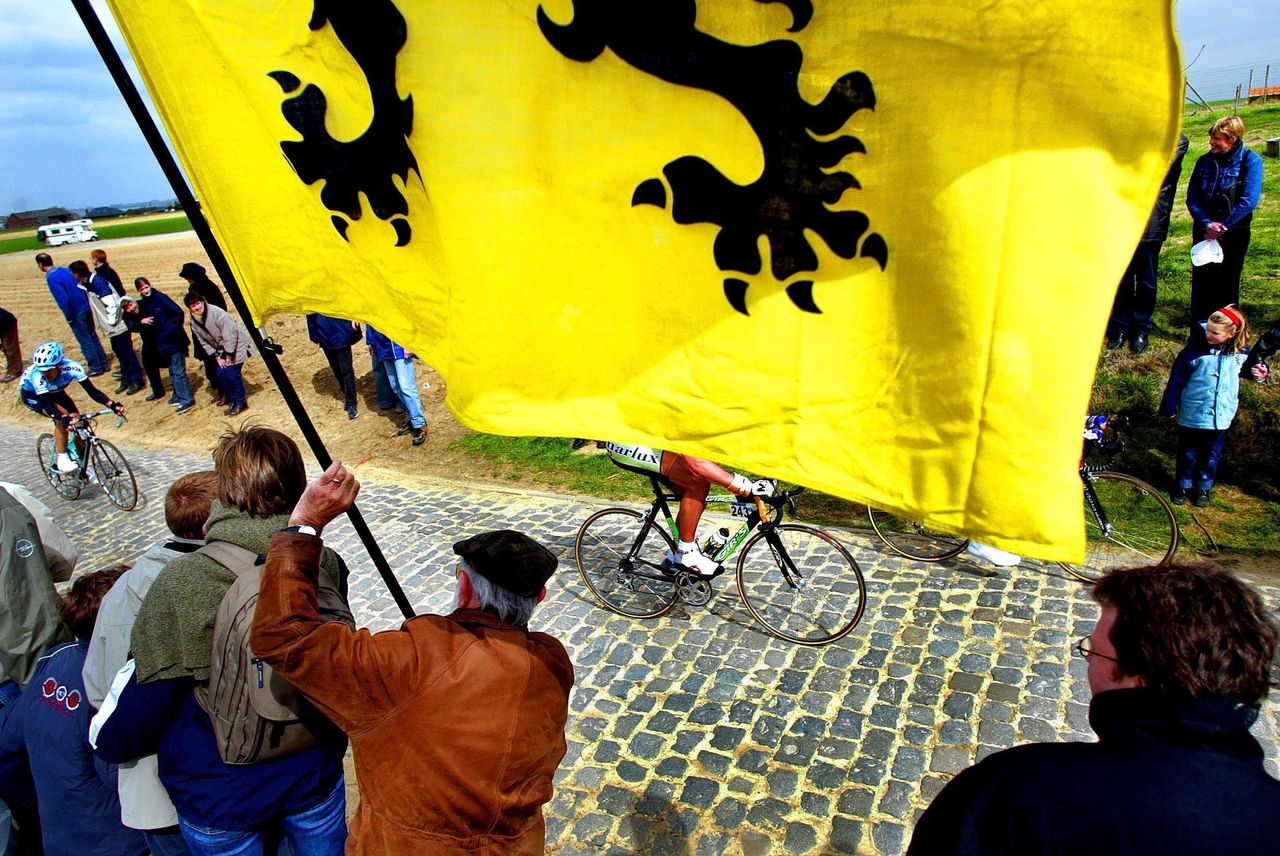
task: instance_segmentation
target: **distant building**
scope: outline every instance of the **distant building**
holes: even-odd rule
[[[1267,101],[1280,101],[1280,86],[1269,86],[1267,87],[1256,87],[1249,90],[1249,95],[1248,102],[1251,103]]]
[[[29,211],[11,213],[6,220],[6,229],[14,229],[31,228],[54,223],[64,223],[81,218],[79,215],[64,208],[48,208]]]
[[[112,207],[96,207],[86,211],[85,216],[89,218],[105,218],[121,216],[125,213],[123,209]]]
[[[125,213],[131,215],[137,215],[155,213],[162,210],[152,205],[141,205],[143,206],[131,207]]]

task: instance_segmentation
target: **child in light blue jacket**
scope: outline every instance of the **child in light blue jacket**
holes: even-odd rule
[[[1247,357],[1248,333],[1247,319],[1237,305],[1232,304],[1210,314],[1207,322],[1195,326],[1188,342],[1177,357],[1162,399],[1159,414],[1166,417],[1177,415],[1178,434],[1175,485],[1170,497],[1173,504],[1184,504],[1189,498],[1195,507],[1207,507],[1222,453],[1226,433],[1237,412],[1241,369]]]

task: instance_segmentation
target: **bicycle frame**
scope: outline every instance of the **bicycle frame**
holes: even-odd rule
[[[78,466],[74,472],[81,480],[87,480],[93,447],[99,443],[98,438],[91,424],[97,417],[115,412],[108,408],[82,414],[67,427],[68,437],[68,451],[76,460]],[[52,472],[56,469],[56,461],[50,461],[47,465]],[[118,420],[117,427],[124,422],[124,418],[117,414]],[[82,442],[83,450],[77,448]],[[63,473],[64,476],[72,473]]]
[[[1085,502],[1090,511],[1097,520],[1101,531],[1104,537],[1110,537],[1113,530],[1104,510],[1099,501],[1093,485],[1092,474],[1098,472],[1105,472],[1110,470],[1110,464],[1093,466],[1085,465],[1082,461],[1079,472],[1083,485]]]
[[[745,517],[744,522],[710,558],[722,565],[732,558],[756,529],[761,529],[774,552],[784,559],[783,572],[789,585],[796,585],[792,576],[801,577],[789,555],[779,542],[774,531],[784,518],[784,509],[799,488],[776,496],[776,502],[767,502],[757,496],[745,501],[733,494],[709,494],[706,500],[708,505],[715,504],[728,505],[732,517]],[[655,497],[644,519],[644,524],[628,555],[628,562],[635,556],[651,525],[655,525],[658,513],[662,513],[673,540],[680,541],[675,516],[671,510],[670,503],[679,501],[679,495],[666,491],[658,478],[651,475],[650,479]],[[770,519],[765,516],[766,503],[777,511]]]

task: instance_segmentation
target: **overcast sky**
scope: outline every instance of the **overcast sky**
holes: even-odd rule
[[[75,208],[173,197],[172,193],[68,0],[0,0],[0,216],[11,211],[60,205]],[[1276,16],[1277,0],[1178,0],[1177,11],[1178,30],[1187,63],[1205,46],[1189,75],[1193,81],[1205,71],[1280,59],[1280,16]],[[122,54],[125,50],[103,0],[92,0]],[[1273,80],[1280,84],[1280,67],[1272,67]],[[1206,98],[1228,97],[1205,91]]]

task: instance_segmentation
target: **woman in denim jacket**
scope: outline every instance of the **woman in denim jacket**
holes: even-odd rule
[[[1252,214],[1260,201],[1264,168],[1260,156],[1243,146],[1244,121],[1237,116],[1227,116],[1214,123],[1209,134],[1209,152],[1197,159],[1187,189],[1187,206],[1193,220],[1193,241],[1218,240],[1225,256],[1221,262],[1192,267],[1191,304],[1191,323],[1193,328],[1208,318],[1210,312],[1218,307],[1238,303],[1240,280],[1245,256],[1249,245]]]

